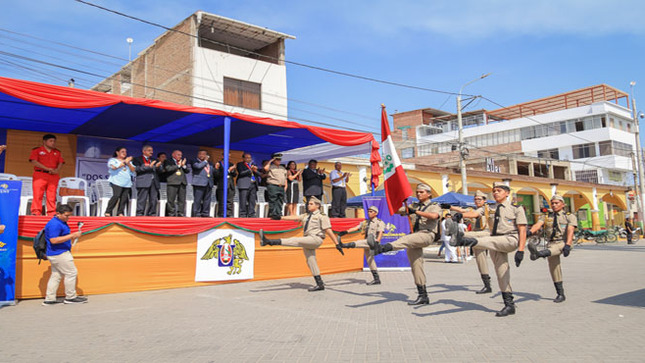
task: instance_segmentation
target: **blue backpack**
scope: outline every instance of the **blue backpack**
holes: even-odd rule
[[[47,253],[47,243],[45,235],[45,229],[42,229],[36,236],[34,239],[33,243],[33,247],[36,255],[38,259],[38,264],[40,264],[41,260],[47,260],[46,251]]]

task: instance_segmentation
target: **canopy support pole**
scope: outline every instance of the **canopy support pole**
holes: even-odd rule
[[[229,168],[230,137],[231,125],[231,121],[230,117],[224,117],[224,144],[222,168],[223,178],[222,176],[222,181],[224,185],[222,185],[223,191],[223,198],[222,203],[223,213],[223,217],[227,219],[227,209],[229,174],[228,168]]]

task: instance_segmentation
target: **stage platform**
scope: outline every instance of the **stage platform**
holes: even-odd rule
[[[197,243],[199,233],[215,229],[236,229],[255,233],[255,251],[254,280],[267,280],[307,276],[311,275],[300,248],[277,246],[260,247],[257,232],[261,229],[271,233],[271,238],[284,238],[302,235],[302,228],[299,223],[292,221],[275,221],[270,219],[155,217],[71,217],[68,223],[72,231],[76,231],[78,221],[84,222],[82,239],[71,249],[79,272],[77,290],[82,295],[139,291],[227,283],[232,281],[210,282],[195,282]],[[32,247],[34,236],[49,222],[50,217],[21,216],[19,220],[19,235],[16,268],[16,299],[43,298],[51,269],[48,261],[42,261],[39,265]],[[346,249],[344,257],[339,253],[330,239],[326,238],[323,244],[317,251],[317,260],[322,274],[356,271],[363,269],[363,249]],[[331,219],[332,229],[337,232],[345,230],[358,224],[362,219]],[[363,238],[359,232],[343,236],[343,243]],[[58,295],[63,296],[63,282]]]

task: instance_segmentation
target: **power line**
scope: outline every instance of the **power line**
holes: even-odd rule
[[[102,53],[74,46],[67,44],[16,32],[0,28],[1,31],[42,41],[48,42],[62,46],[90,53],[108,57],[119,60],[127,61],[127,59],[116,57]],[[369,120],[373,120],[373,117],[358,114],[347,111],[334,108],[305,101],[274,94],[266,94],[268,96],[286,100],[345,114],[349,114]],[[123,68],[120,64],[100,60],[73,53],[66,52],[50,47],[44,47],[59,52],[80,57],[94,61],[98,61],[107,64]],[[290,107],[292,109],[312,114],[318,116],[326,117],[338,121],[352,124],[356,124],[356,121],[339,118],[328,115],[323,115],[309,111]],[[224,82],[191,74],[190,78],[211,82],[217,85],[222,85]],[[153,64],[149,66],[155,69],[171,72],[175,74],[179,74],[174,70],[167,69]],[[10,45],[11,47],[32,53],[43,54],[30,50]],[[264,98],[263,103],[282,106],[282,104],[273,103]],[[221,89],[215,89],[202,85],[205,90],[213,90],[221,92]],[[180,82],[191,85],[190,81],[179,79]],[[48,54],[44,56],[59,60],[63,60]],[[2,37],[13,40],[18,41],[17,39],[0,35]],[[280,117],[288,117],[285,115],[272,113]],[[367,127],[373,130],[380,132],[380,129]],[[224,103],[211,100],[211,102],[215,102],[227,106]],[[35,45],[29,42],[21,41],[19,42]],[[43,48],[39,43],[38,48]],[[146,87],[152,89],[153,87]],[[307,119],[302,120],[309,121]]]
[[[242,51],[245,53],[268,59],[275,61],[282,61],[279,58],[262,54],[225,43],[215,41],[210,39],[204,38],[172,28],[167,27],[163,25],[131,15],[111,9],[83,0],[74,0],[80,3],[127,18],[153,26],[188,36],[199,40],[226,47],[232,49]],[[458,95],[458,93],[428,88],[374,78],[360,75],[307,64],[284,59],[283,62],[301,67],[320,71],[337,75],[378,83],[394,86],[442,94]],[[473,95],[461,94],[465,96],[471,96]]]

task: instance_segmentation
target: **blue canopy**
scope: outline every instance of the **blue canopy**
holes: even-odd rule
[[[372,197],[372,193],[368,193],[349,198],[347,201],[347,206],[352,207],[362,207],[363,205],[363,198],[366,197]],[[385,191],[386,190],[382,189],[374,192],[374,197],[380,197],[384,198],[385,196]],[[418,199],[413,197],[409,197],[408,202],[410,203],[418,201]]]
[[[450,204],[454,206],[465,207],[475,207],[474,196],[470,195],[464,195],[459,193],[453,192],[449,192],[445,194],[436,198],[432,199],[433,202],[441,203]]]

